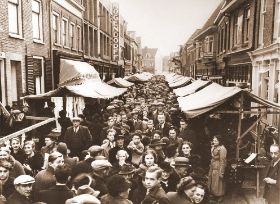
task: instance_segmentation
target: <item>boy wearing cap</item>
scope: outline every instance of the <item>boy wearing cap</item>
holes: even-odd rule
[[[20,175],[22,176],[18,176],[14,181],[14,183],[16,191],[12,194],[11,194],[7,200],[7,204],[33,204],[31,196],[32,190],[32,185],[35,181],[34,178],[28,175]]]

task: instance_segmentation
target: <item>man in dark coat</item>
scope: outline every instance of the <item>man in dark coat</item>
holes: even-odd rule
[[[270,146],[270,152],[272,159],[272,161],[269,166],[268,169],[266,176],[264,179],[265,185],[264,192],[264,196],[263,196],[266,200],[268,204],[279,204],[280,202],[280,150],[278,145],[274,144]]]
[[[14,183],[16,191],[13,191],[15,192],[11,194],[7,200],[7,204],[32,204],[31,191],[32,193],[32,185],[35,181],[34,178],[28,175],[19,175],[14,181]]]
[[[158,167],[151,167],[146,171],[145,176],[145,185],[147,189],[146,197],[145,198],[149,197],[162,201],[159,203],[165,204],[169,204],[169,201],[165,192],[162,188],[160,182],[161,182],[162,170]]]
[[[66,165],[62,165],[64,166],[58,166],[55,171],[56,185],[49,188],[50,189],[40,191],[38,196],[38,200],[39,202],[43,202],[47,204],[65,204],[65,201],[68,199],[72,198],[74,195],[74,194],[66,185],[68,178],[70,175],[70,168]]]
[[[169,123],[167,123],[165,119],[166,119],[164,114],[159,114],[157,120],[158,118],[158,124],[157,124],[155,129],[161,131],[162,135],[162,137],[168,137],[169,135],[169,130],[171,126]]]
[[[70,150],[70,156],[76,156],[80,157],[82,151],[87,149],[91,146],[92,142],[92,136],[88,128],[80,125],[81,119],[78,117],[74,117],[72,120],[73,125],[72,127],[68,127],[65,133],[65,142]]]
[[[115,125],[115,121],[113,117],[109,117],[108,120],[107,124],[109,125],[105,127],[104,127],[101,132],[100,134],[100,138],[99,141],[101,142],[100,145],[102,142],[103,140],[107,138],[107,134],[109,129],[114,129],[118,135],[119,133],[120,135],[120,128],[116,127]]]
[[[116,145],[116,146],[109,150],[109,161],[112,165],[113,164],[117,163],[116,155],[119,150],[124,150],[128,153],[129,157],[128,157],[127,161],[131,162],[132,157],[131,150],[125,147],[124,144],[124,135],[118,135],[115,137]]]
[[[192,143],[193,147],[192,148],[193,153],[194,151],[195,153],[198,147],[197,135],[196,135],[195,131],[191,128],[190,124],[187,123],[186,120],[182,119],[180,121],[180,127],[178,137],[183,139],[184,141],[188,141]]]

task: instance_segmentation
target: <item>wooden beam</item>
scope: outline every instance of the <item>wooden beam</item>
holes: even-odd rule
[[[239,111],[238,127],[237,139],[236,142],[237,143],[236,146],[236,158],[238,162],[239,159],[239,151],[240,139],[241,133],[242,117],[243,106],[244,100],[244,95],[245,94],[241,93],[241,97]]]
[[[33,120],[46,120],[50,118],[48,117],[40,117],[30,116],[26,116],[26,119]]]
[[[262,119],[263,115],[261,115],[247,130],[241,135],[239,139],[241,139],[254,128],[261,119]]]
[[[26,134],[25,133],[35,129],[51,122],[55,121],[57,119],[55,118],[50,118],[46,120],[33,125],[29,127],[25,128],[21,130],[11,134],[7,136],[2,136],[2,138],[0,138],[0,143],[5,142],[3,141],[9,140],[15,137],[21,136],[22,134]]]

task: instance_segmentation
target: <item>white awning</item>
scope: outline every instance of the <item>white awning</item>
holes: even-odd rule
[[[217,107],[226,101],[231,97],[242,91],[243,90],[237,87],[224,87],[218,84],[214,83],[212,83],[212,84],[197,92],[188,96],[184,97],[179,97],[178,99],[179,105],[181,109],[186,115],[187,117],[192,118],[207,112]]]
[[[75,96],[85,97],[96,98],[102,98],[104,99],[109,98],[113,98],[118,96],[121,95],[127,91],[127,88],[117,88],[109,85],[101,81],[93,80],[87,80],[82,84],[76,85],[62,86],[58,88],[57,89],[43,94],[37,95],[33,95],[25,96],[24,99],[36,99],[54,97]]]
[[[193,79],[190,77],[182,77],[184,78],[179,78],[181,79],[173,83],[170,83],[169,86],[171,88],[175,88],[183,85],[188,83]]]
[[[59,85],[57,86],[69,85],[73,85],[82,83],[85,80],[96,80],[101,81],[99,74],[95,69],[94,67],[89,64],[85,62],[72,60],[64,59],[60,59],[60,68]]]
[[[115,78],[113,79],[106,83],[110,85],[112,84],[116,84],[117,86],[127,88],[134,85],[134,83],[132,83],[122,78]]]
[[[195,93],[198,89],[211,83],[210,81],[206,81],[202,80],[198,79],[200,80],[197,80],[193,82],[189,85],[173,90],[173,91],[177,96],[181,97],[189,95]]]

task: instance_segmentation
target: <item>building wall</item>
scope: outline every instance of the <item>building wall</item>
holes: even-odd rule
[[[41,6],[40,10],[42,21],[41,34],[43,34],[43,39],[41,42],[33,40],[32,15],[32,1],[19,1],[19,19],[21,23],[19,29],[21,32],[21,37],[16,37],[9,33],[9,24],[8,1],[1,1],[0,4],[1,9],[0,20],[1,24],[0,29],[0,56],[1,95],[1,100],[4,105],[11,105],[16,104],[20,97],[29,93],[30,89],[33,94],[36,90],[35,77],[31,76],[27,79],[28,70],[27,57],[34,58],[32,57],[41,58],[41,63],[39,68],[44,70],[44,65],[46,61],[50,56],[49,43],[49,35],[47,35],[49,30],[48,9],[49,8],[46,0],[39,1]],[[42,92],[44,92],[44,81],[41,74]],[[33,64],[29,68],[33,73]]]

